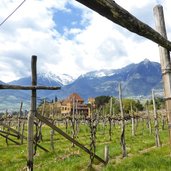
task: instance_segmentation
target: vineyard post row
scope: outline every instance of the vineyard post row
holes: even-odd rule
[[[167,36],[164,17],[163,11],[163,7],[160,5],[155,6],[153,9],[156,28],[157,32],[152,28],[138,19],[123,8],[116,3],[115,1],[111,0],[75,0],[103,16],[113,22],[125,28],[130,31],[146,38],[158,44],[159,46],[160,61],[161,65],[163,83],[164,87],[164,91],[166,103],[166,108],[168,120],[169,136],[170,145],[171,143],[171,64],[170,60],[171,42],[167,40]]]

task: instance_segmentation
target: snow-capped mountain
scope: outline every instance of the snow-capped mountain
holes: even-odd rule
[[[71,76],[67,74],[61,74],[59,73],[55,74],[51,72],[46,72],[48,73],[39,73],[38,76],[39,77],[43,79],[48,79],[50,81],[51,80],[61,83],[61,85],[66,85],[74,81],[74,78]]]
[[[92,71],[85,74],[81,75],[81,77],[89,77],[91,79],[100,77],[99,78],[101,77],[110,76],[114,74],[116,70],[112,69],[109,70],[105,69],[101,69],[103,70]]]
[[[0,80],[0,84],[5,84],[5,83]]]
[[[71,76],[64,74],[60,74],[58,75],[50,73],[44,73],[38,74],[37,81],[37,85],[52,86],[60,86],[62,90],[56,90],[54,91],[50,90],[46,91],[42,90],[38,91],[37,95],[39,99],[45,98],[45,97],[51,100],[55,97],[59,99],[64,99],[69,95],[74,92],[78,93],[81,97],[85,99],[85,101],[90,97],[96,97],[101,95],[118,96],[118,84],[122,83],[123,97],[142,96],[149,96],[152,89],[162,89],[162,81],[160,64],[156,62],[152,62],[146,59],[138,64],[131,64],[125,67],[119,69],[109,70],[102,70],[89,72],[85,74],[80,76],[74,80]],[[20,99],[23,101],[29,100],[31,94],[27,91],[16,91],[12,92],[9,90],[2,90],[0,93],[0,98],[1,102],[5,102],[7,104],[7,100],[12,104],[16,103],[16,99]],[[18,80],[10,82],[10,84],[23,85],[31,85],[31,77],[25,77]],[[6,101],[3,99],[7,99]]]
[[[56,86],[63,86],[70,83],[74,81],[73,77],[69,75],[65,74],[61,74],[57,75],[50,72],[46,72],[48,73],[38,73],[37,78],[37,84],[39,85]],[[27,77],[24,77],[18,80],[13,81],[9,82],[9,84],[26,85],[31,85],[31,76]]]
[[[63,87],[66,86],[64,85],[73,81],[73,78],[70,76],[65,74],[57,75],[53,74],[49,72],[45,73],[38,73],[37,76],[37,85],[48,86],[54,86]],[[51,98],[55,97],[58,92],[58,91],[55,90],[55,91],[50,90],[46,91],[40,90],[39,92],[39,89],[37,94],[39,98],[44,98],[50,96],[52,96],[49,98],[53,97]],[[18,80],[17,80],[10,82],[9,83],[9,84],[20,85],[31,85],[31,76],[27,77],[25,77]],[[26,94],[29,94],[29,92],[27,91],[22,91]]]
[[[117,96],[118,94],[118,84],[122,82],[123,96],[127,97],[132,96],[140,96],[138,95],[146,96],[150,95],[152,89],[155,88],[162,88],[161,70],[160,65],[160,64],[156,62],[152,62],[146,59],[145,60],[137,64],[133,64],[127,65],[127,66],[120,69],[112,70],[107,70],[93,71],[80,76],[72,83],[62,88],[66,91],[70,93],[75,92],[79,93],[82,97],[86,99],[89,97],[94,97],[102,95]]]

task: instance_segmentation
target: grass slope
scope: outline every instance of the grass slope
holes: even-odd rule
[[[131,127],[130,123],[127,123],[126,128],[126,145],[128,154],[127,158],[122,159],[121,154],[122,154],[120,144],[120,127],[118,124],[112,127],[112,141],[109,141],[108,129],[109,131],[108,124],[105,128],[100,124],[97,129],[96,150],[96,154],[102,158],[103,158],[104,146],[108,144],[110,151],[110,160],[107,166],[104,166],[96,160],[94,160],[93,169],[88,168],[89,162],[89,155],[77,147],[72,147],[71,143],[65,139],[59,134],[55,133],[54,140],[55,148],[55,152],[51,152],[47,153],[38,148],[35,156],[34,157],[34,171],[74,171],[87,170],[118,171],[165,171],[171,170],[171,165],[170,148],[168,144],[168,130],[160,130],[160,135],[163,146],[159,148],[153,148],[155,145],[154,129],[152,134],[150,135],[147,127],[146,126],[145,122],[139,122],[136,132],[136,136],[132,137],[131,134]],[[13,171],[26,170],[27,156],[27,145],[25,140],[24,144],[19,146],[9,142],[9,145],[7,146],[4,138],[0,137],[0,171]],[[81,125],[79,134],[77,140],[89,148],[90,140],[89,129],[87,125]],[[50,128],[46,126],[43,126],[43,141],[39,144],[51,151],[50,142]],[[60,124],[59,127],[65,131],[64,125]],[[68,132],[71,136],[71,127]]]

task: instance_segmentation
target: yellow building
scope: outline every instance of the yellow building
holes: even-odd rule
[[[56,102],[60,107],[60,111],[61,115],[66,116],[70,116],[74,113],[75,114],[79,114],[81,116],[85,116],[85,117],[89,115],[90,111],[89,107],[85,104],[84,105],[84,100],[76,93],[74,93],[72,94],[65,99],[61,101]]]

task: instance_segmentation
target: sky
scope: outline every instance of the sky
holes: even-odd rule
[[[158,62],[160,61],[159,54],[158,45],[147,39],[137,35],[112,22],[96,13],[74,0],[26,0],[24,4],[2,25],[0,27],[0,81],[7,82],[31,75],[31,55],[37,55],[37,68],[38,72],[50,72],[56,74],[67,74],[72,76],[75,78],[90,71],[105,69],[118,69],[132,63],[137,63],[147,59]],[[171,0],[115,0],[116,3],[124,8],[140,20],[144,22],[153,28],[155,28],[153,13],[153,7],[158,4],[163,5],[168,39],[171,39],[171,21],[169,24],[169,20],[171,15]],[[23,0],[0,0],[0,9],[1,13],[0,18],[1,23]]]

